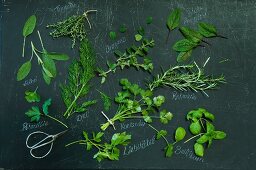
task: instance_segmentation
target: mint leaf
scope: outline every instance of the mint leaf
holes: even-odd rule
[[[172,49],[178,52],[185,52],[191,50],[197,46],[197,44],[193,42],[188,40],[189,39],[184,39],[177,41],[173,46],[172,48],[174,48]]]
[[[200,35],[201,33],[204,37],[208,38],[217,36],[217,31],[215,27],[216,26],[214,26],[211,24],[206,23],[202,22],[198,24]]]
[[[180,19],[181,13],[180,9],[174,9],[169,15],[167,19],[167,26],[170,31],[171,31],[179,26]]]
[[[190,51],[180,52],[177,58],[177,62],[182,62],[186,61],[190,58],[192,54],[192,50],[188,50]]]
[[[200,43],[203,38],[203,36],[198,32],[191,29],[187,27],[181,27],[180,30],[186,39],[188,39],[188,40],[198,44],[199,43]]]

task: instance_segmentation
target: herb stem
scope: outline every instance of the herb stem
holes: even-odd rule
[[[43,50],[45,50],[42,40],[39,30],[37,31],[40,41],[41,45]]]
[[[201,133],[199,134],[194,136],[185,141],[184,143],[186,143],[195,138],[204,134],[205,133]]]
[[[159,131],[151,125],[149,124],[147,125],[150,127],[158,133],[159,133]],[[161,135],[167,144],[168,146],[169,143],[165,136],[164,137],[161,133]]]
[[[22,57],[24,57],[25,53],[25,49],[26,37],[24,37],[23,42]]]
[[[37,53],[36,54],[35,48],[32,41],[31,42],[31,47],[33,52],[37,57],[39,63],[42,64],[43,64],[43,62]]]
[[[85,142],[85,140],[78,140],[73,142],[72,142],[65,145],[65,147],[67,147],[74,144],[79,143]]]
[[[64,126],[64,127],[68,128],[68,126],[64,124],[64,123],[57,119],[49,115],[44,115],[58,122]]]

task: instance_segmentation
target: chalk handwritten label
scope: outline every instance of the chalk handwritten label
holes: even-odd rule
[[[123,130],[124,130],[137,127],[144,127],[145,126],[145,122],[141,120],[140,120],[136,122],[124,123],[120,123],[120,129]]]
[[[148,147],[154,144],[155,142],[155,134],[152,138],[148,138],[139,142],[139,143],[134,144],[125,146],[124,150],[123,155],[130,155],[132,153],[136,152],[140,150],[143,150]]]
[[[78,6],[77,5],[71,2],[67,2],[69,3],[63,6],[59,5],[52,9],[50,7],[49,10],[53,12],[64,13],[69,10],[74,9]]]
[[[183,99],[188,100],[196,100],[197,98],[195,94],[193,93],[183,92],[179,92],[175,91],[173,92],[172,93],[172,99],[175,100],[185,100]]]
[[[82,114],[77,115],[76,119],[78,123],[79,122],[83,121],[83,120],[88,118],[89,116],[89,114],[87,112]]]
[[[26,86],[31,85],[37,82],[37,77],[33,78],[34,79],[30,78],[30,79],[24,81],[23,86]]]
[[[107,45],[106,48],[106,53],[108,53],[112,52],[117,49],[119,45],[125,43],[126,42],[126,38],[124,37],[123,37],[116,42],[110,45]]]
[[[30,123],[26,122],[22,124],[22,128],[21,131],[25,131],[35,129],[42,127],[48,126],[49,122],[48,124],[48,121],[41,121],[37,123]]]
[[[193,150],[186,148],[182,148],[182,147],[178,145],[178,146],[175,147],[175,151],[173,152],[177,155],[179,155],[187,158],[197,162],[201,162],[204,163],[204,159],[195,155]]]

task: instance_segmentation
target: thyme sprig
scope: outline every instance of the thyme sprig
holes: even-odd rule
[[[200,91],[207,95],[206,90],[215,89],[219,84],[224,83],[226,82],[225,77],[222,75],[216,78],[212,76],[205,75],[203,69],[199,68],[197,64],[194,61],[194,64],[184,65],[180,65],[172,67],[160,74],[157,75],[152,82],[148,83],[148,88],[152,91],[156,88],[161,86],[165,86],[171,88],[182,91],[192,90],[196,92]]]
[[[109,68],[107,71],[101,70],[103,69],[98,68],[99,76],[103,78],[102,79],[101,83],[104,83],[106,79],[108,74],[112,72],[115,73],[115,72],[118,66],[119,67],[122,69],[123,69],[126,67],[134,67],[138,70],[140,69],[151,72],[153,69],[153,64],[150,58],[146,57],[149,50],[149,47],[153,47],[154,45],[154,39],[150,40],[145,39],[141,42],[141,46],[137,47],[134,45],[133,45],[125,51],[127,52],[122,53],[121,51],[117,50],[115,52],[116,57],[117,55],[117,59],[115,63],[113,64],[109,62],[107,62],[107,64]],[[142,63],[141,64],[138,60],[138,56],[144,57],[144,59]]]
[[[90,30],[92,27],[88,17],[88,14],[92,12],[97,12],[97,10],[88,10],[81,15],[74,15],[68,18],[63,21],[58,22],[55,24],[53,24],[47,25],[47,28],[51,28],[54,30],[49,34],[54,38],[59,38],[57,37],[67,36],[71,38],[72,38],[72,48],[75,46],[76,40],[83,41],[86,37],[85,25],[84,23],[86,19],[87,23],[88,23]]]

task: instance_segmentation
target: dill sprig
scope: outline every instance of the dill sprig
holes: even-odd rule
[[[152,91],[156,88],[162,86],[171,87],[177,90],[183,91],[192,90],[196,92],[200,91],[207,95],[208,96],[205,90],[215,89],[218,85],[222,83],[226,83],[224,76],[222,75],[218,77],[208,76],[204,74],[203,69],[199,68],[197,64],[195,63],[193,64],[185,65],[181,65],[173,67],[171,67],[167,70],[162,73],[157,75],[152,82],[148,84],[150,90]]]
[[[85,12],[84,11],[83,15],[74,15],[68,18],[63,21],[58,22],[55,24],[53,24],[47,25],[47,28],[52,28],[53,30],[50,34],[53,38],[57,38],[63,36],[67,36],[71,38],[72,38],[72,48],[73,48],[76,42],[76,40],[80,40],[81,41],[86,38],[85,23],[84,25],[85,20],[87,21],[90,29],[91,29],[91,25],[89,20],[88,17],[88,13],[93,12],[97,12],[97,10],[89,10]]]
[[[73,114],[86,111],[88,106],[92,105],[96,103],[96,100],[92,100],[83,102],[78,102],[78,100],[88,94],[89,91],[91,86],[90,85],[90,80],[95,76],[94,72],[95,64],[95,53],[92,48],[88,40],[86,39],[81,42],[80,49],[80,59],[75,61],[70,65],[69,70],[69,75],[68,80],[69,82],[65,85],[61,84],[62,94],[62,98],[67,108],[67,109],[63,115],[67,118]]]

